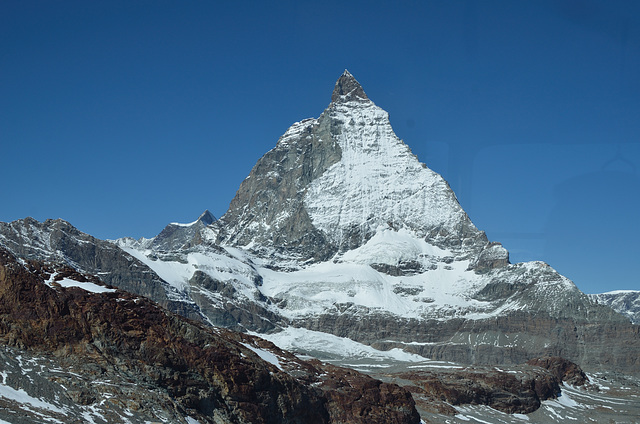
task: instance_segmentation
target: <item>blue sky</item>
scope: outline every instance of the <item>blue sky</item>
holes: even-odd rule
[[[2,182],[0,220],[63,218],[85,232],[100,238],[155,236],[169,221],[191,222],[206,208],[219,217],[225,212],[241,181],[293,122],[319,115],[329,103],[334,83],[346,67],[360,81],[370,98],[389,113],[395,131],[429,167],[445,176],[475,224],[510,250],[512,261],[545,260],[588,292],[640,288],[637,265],[639,256],[640,156],[640,2],[579,0],[527,1],[327,1],[323,2],[201,1],[5,1],[0,4],[0,178]]]

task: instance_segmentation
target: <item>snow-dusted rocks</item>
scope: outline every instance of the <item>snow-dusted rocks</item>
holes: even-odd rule
[[[618,290],[599,294],[595,294],[589,295],[600,304],[608,305],[615,310],[630,319],[635,324],[640,324],[640,290]]]
[[[274,149],[261,158],[241,186],[228,211],[221,219],[221,242],[247,248],[262,256],[275,253],[283,258],[321,261],[360,247],[380,231],[410,230],[416,238],[439,248],[451,249],[457,256],[479,251],[486,242],[486,236],[473,225],[443,178],[419,162],[407,146],[393,132],[386,112],[369,100],[361,86],[346,70],[336,84],[331,103],[318,119],[309,119],[293,124],[280,139]]]

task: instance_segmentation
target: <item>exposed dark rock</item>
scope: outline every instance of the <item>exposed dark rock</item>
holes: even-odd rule
[[[313,226],[304,206],[303,198],[307,185],[340,159],[341,150],[331,135],[331,126],[329,120],[320,121],[308,120],[297,124],[280,138],[276,147],[262,157],[256,164],[248,176],[242,183],[224,216],[219,220],[221,227],[219,240],[241,246],[254,242],[257,250],[268,253],[270,248],[274,250],[273,254],[287,257],[296,256],[302,259],[326,260],[335,252],[337,247],[328,242],[325,235]]]
[[[182,224],[172,223],[166,226],[153,240],[150,247],[153,247],[156,251],[165,252],[177,251],[181,249],[187,249],[203,242],[199,237],[201,230],[205,227],[215,223],[216,219],[207,209],[196,221],[190,224]]]
[[[530,413],[538,409],[544,400],[556,398],[561,392],[559,382],[554,375],[547,371],[539,368],[527,368],[521,367],[507,372],[502,370],[486,368],[468,368],[461,370],[424,371],[399,374],[400,378],[411,381],[418,389],[412,390],[426,398],[425,403],[431,402],[432,412],[448,411],[445,407],[437,401],[446,402],[452,405],[486,405],[506,413]]]
[[[493,269],[505,267],[505,266],[509,265],[509,252],[498,242],[489,242],[478,255],[476,259],[469,265],[469,270],[474,270],[478,273],[482,273],[487,272]]]
[[[346,69],[337,81],[334,88],[331,99],[332,102],[356,101],[369,100],[362,87],[354,77]]]
[[[401,262],[397,265],[383,264],[374,263],[369,266],[380,272],[384,273],[388,275],[395,276],[412,275],[424,272],[426,270],[420,262],[412,260],[413,261],[405,261]],[[435,268],[435,264],[433,267]]]
[[[621,316],[617,321],[605,316],[601,321],[590,321],[586,319],[552,317],[546,312],[515,311],[498,317],[481,320],[470,320],[459,318],[444,320],[399,319],[379,313],[373,314],[353,305],[349,308],[297,321],[296,325],[313,330],[327,332],[361,342],[383,350],[398,348],[436,360],[442,360],[468,364],[520,364],[537,357],[552,356],[562,356],[592,370],[614,369],[636,375],[640,369],[640,326],[625,323]]]
[[[419,419],[410,394],[396,385],[380,382],[355,372],[321,364],[305,362],[261,339],[221,329],[212,329],[166,311],[147,299],[118,290],[104,293],[91,293],[77,287],[62,288],[45,284],[55,272],[62,272],[66,278],[102,284],[97,278],[78,274],[73,270],[31,261],[23,265],[5,250],[0,249],[0,344],[35,354],[49,355],[73,366],[76,373],[89,377],[95,372],[128,377],[140,388],[132,399],[141,399],[126,410],[137,409],[138,416],[151,418],[157,409],[194,417],[202,422],[231,423],[241,422],[262,423],[418,423]],[[84,385],[71,390],[68,396],[81,405],[97,402],[101,395]],[[151,396],[144,396],[144,392],[157,390],[167,393],[169,405],[159,403]],[[261,360],[263,355],[272,355],[278,363]]]
[[[533,359],[528,361],[527,364],[540,367],[548,370],[559,380],[575,386],[582,386],[589,382],[588,377],[578,365],[561,357],[556,356],[554,357],[549,357]]]

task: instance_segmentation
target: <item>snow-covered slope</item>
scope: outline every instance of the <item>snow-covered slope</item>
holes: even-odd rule
[[[419,162],[407,146],[393,132],[386,112],[367,99],[353,99],[348,94],[337,97],[318,120],[331,120],[332,125],[340,128],[334,137],[341,151],[341,160],[329,168],[318,178],[312,181],[304,197],[305,206],[314,226],[322,231],[332,243],[342,246],[345,239],[353,236],[354,232],[363,238],[349,247],[363,245],[371,235],[375,235],[378,231],[407,229],[413,231],[418,240],[427,236],[431,244],[441,245],[440,239],[458,233],[461,226],[472,232],[477,232],[460,206],[454,194],[442,177]],[[354,79],[346,70],[341,79]]]
[[[634,324],[640,324],[640,291],[634,290],[619,290],[598,294],[589,295],[598,302],[609,306],[621,314],[629,318]]]

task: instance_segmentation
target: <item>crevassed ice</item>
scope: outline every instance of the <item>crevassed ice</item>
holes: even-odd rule
[[[335,242],[340,242],[346,229],[357,227],[372,231],[389,222],[410,228],[422,235],[430,227],[441,225],[452,227],[464,214],[453,193],[441,176],[422,165],[405,144],[394,133],[389,122],[387,113],[372,102],[360,103],[351,102],[332,105],[327,111],[329,119],[341,121],[342,132],[335,137],[342,151],[341,160],[332,166],[319,178],[313,181],[306,194],[304,201],[314,226],[324,232]]]

